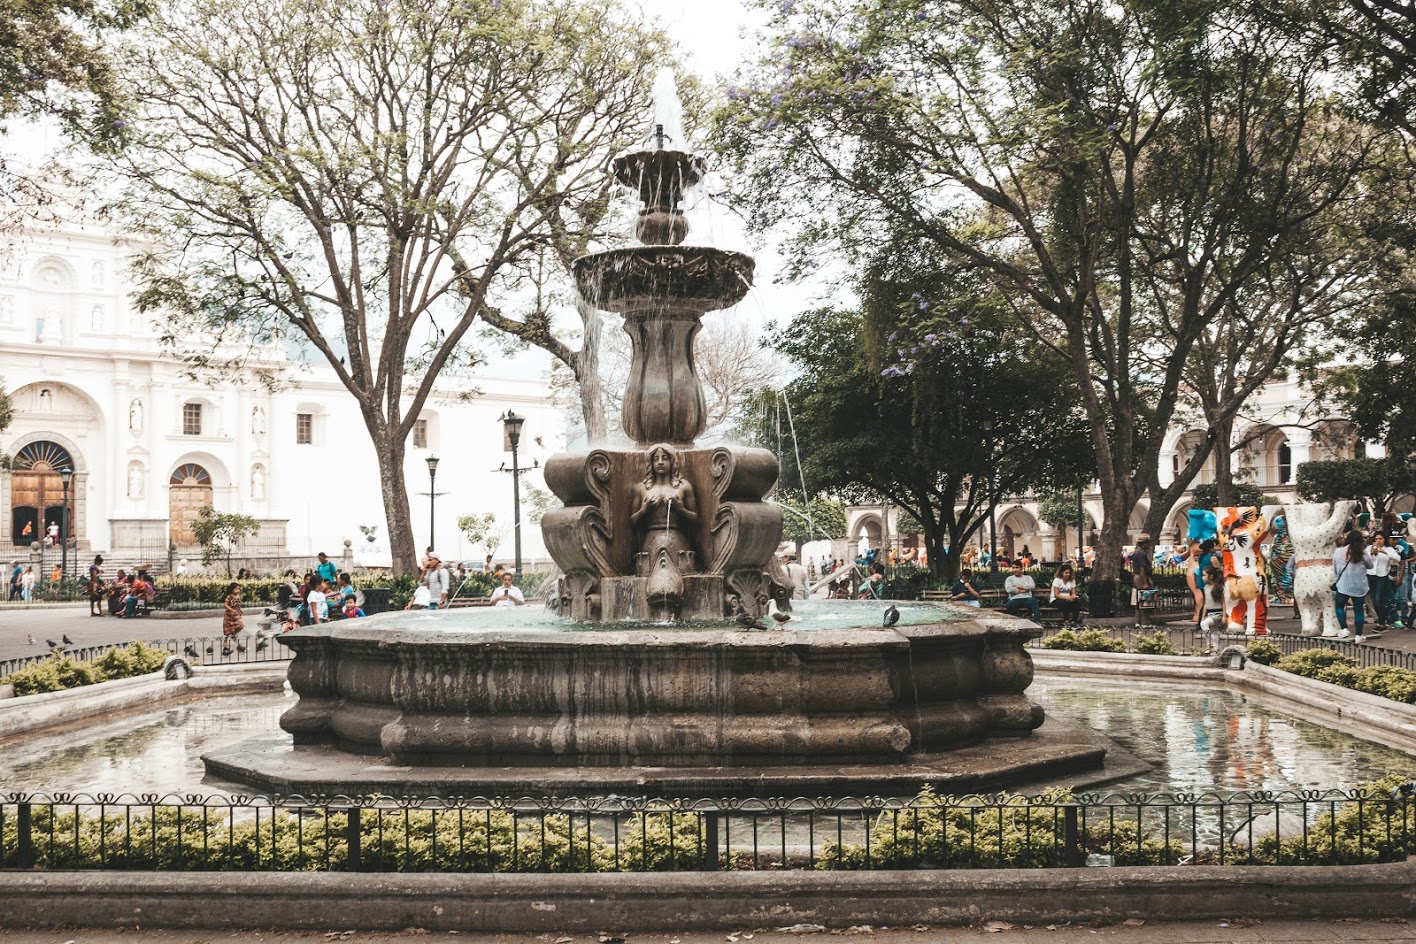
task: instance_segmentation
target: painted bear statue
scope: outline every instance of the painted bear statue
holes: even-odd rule
[[[1333,555],[1337,540],[1356,506],[1356,501],[1345,500],[1334,503],[1297,503],[1283,506],[1295,560],[1293,587],[1295,603],[1300,615],[1303,636],[1337,637],[1339,630],[1334,605],[1332,586],[1334,580]]]
[[[1225,579],[1225,607],[1229,632],[1257,636],[1267,636],[1267,574],[1261,546],[1268,532],[1268,523],[1259,508],[1251,506],[1215,508],[1218,521],[1218,540]]]

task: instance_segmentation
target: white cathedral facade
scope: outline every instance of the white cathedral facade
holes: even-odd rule
[[[63,527],[75,556],[105,553],[121,560],[165,561],[170,549],[187,558],[195,552],[190,523],[203,506],[253,516],[262,527],[244,546],[243,557],[264,558],[343,553],[345,540],[353,543],[355,557],[374,565],[388,552],[377,462],[354,399],[327,368],[288,363],[290,383],[272,392],[253,382],[196,383],[130,301],[123,251],[110,233],[96,226],[77,225],[28,235],[0,249],[0,376],[13,401],[14,420],[0,435],[0,452],[10,456],[9,469],[0,472],[0,546],[21,553],[53,526]],[[435,543],[444,560],[480,560],[486,549],[470,545],[454,524],[462,514],[494,512],[501,540],[497,558],[511,564],[513,510],[510,453],[499,418],[510,409],[526,418],[519,450],[523,486],[543,487],[538,466],[565,444],[564,410],[552,402],[542,376],[497,377],[493,370],[442,383],[417,419],[404,468],[417,547]],[[539,528],[528,523],[524,500],[521,527],[526,567],[546,557]],[[426,459],[438,457],[434,489]],[[476,390],[471,398],[459,396],[468,385]]]

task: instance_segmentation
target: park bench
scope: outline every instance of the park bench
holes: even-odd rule
[[[449,600],[445,608],[450,609],[457,608],[480,607],[491,606],[491,601],[489,597],[455,597]]]

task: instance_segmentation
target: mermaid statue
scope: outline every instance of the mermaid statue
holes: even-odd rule
[[[671,445],[657,444],[647,451],[648,466],[645,476],[635,488],[631,517],[637,540],[636,574],[647,579],[645,595],[652,618],[659,621],[676,619],[683,597],[683,575],[696,572],[692,535],[699,522],[698,507],[693,487],[680,473],[677,453]]]

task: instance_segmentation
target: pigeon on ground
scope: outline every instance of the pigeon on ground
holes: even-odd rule
[[[248,647],[246,642],[243,640],[237,640],[236,647],[238,652],[246,652]]]
[[[193,645],[187,644],[184,649],[184,654],[192,658],[198,658],[198,651]]]
[[[69,646],[76,645],[66,634],[61,636],[62,640],[64,644]]]
[[[205,652],[208,654],[212,654],[214,651],[214,643],[208,642],[205,648]]]
[[[892,604],[884,611],[883,622],[883,626],[888,628],[893,626],[899,621],[900,613],[896,606]]]
[[[61,644],[53,640],[46,639],[45,641],[47,644],[50,650],[57,650],[61,648]]]
[[[261,651],[267,648],[268,644],[268,638],[262,636],[255,647],[256,651]]]
[[[31,634],[27,634],[27,644],[31,646],[35,645],[36,643],[35,637]]]
[[[791,615],[787,613],[779,611],[776,611],[771,614],[772,619],[779,625],[783,625],[792,619]]]

